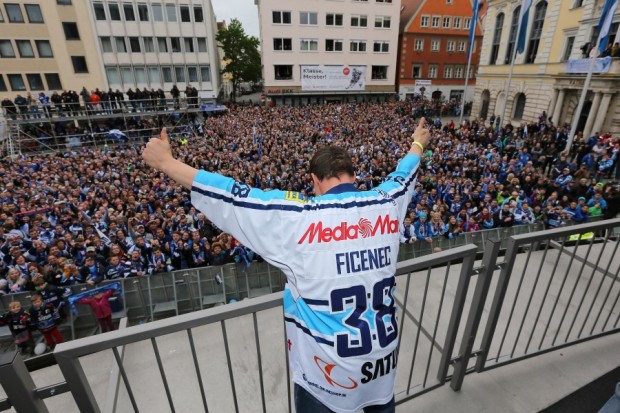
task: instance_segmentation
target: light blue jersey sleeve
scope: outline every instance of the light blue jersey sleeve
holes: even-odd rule
[[[395,171],[388,175],[388,179],[376,188],[385,192],[396,202],[399,213],[399,220],[402,221],[404,219],[408,206],[412,199],[421,158],[414,154],[407,154],[399,163]]]

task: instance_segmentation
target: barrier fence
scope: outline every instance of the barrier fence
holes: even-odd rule
[[[483,371],[619,331],[620,257],[616,258],[620,219],[499,238],[497,232],[486,237],[481,261],[477,261],[479,246],[472,244],[398,263],[395,297],[398,305],[400,335],[396,383],[396,402],[400,404],[449,382],[455,390],[461,389],[466,373]],[[282,315],[281,292],[250,300],[181,315],[58,345],[54,354],[66,382],[56,385],[54,394],[70,391],[80,412],[100,412],[102,403],[101,389],[91,387],[86,372],[91,370],[88,357],[111,352],[121,377],[117,411],[145,411],[166,405],[171,411],[190,411],[201,405],[205,411],[292,411],[291,383]],[[176,272],[161,285],[152,277],[149,285],[134,284],[133,294],[143,295],[145,317],[158,318],[156,295],[164,300],[178,280],[185,280],[168,299],[178,303],[164,310],[176,314],[186,307],[198,309],[224,298],[228,287],[240,288],[239,280],[247,296],[261,288],[274,288],[282,278],[280,273],[263,276],[263,284],[230,274],[221,266],[222,283],[209,284],[201,272]],[[39,395],[40,391],[25,377],[8,384],[0,381],[9,399],[0,402],[0,411],[12,405],[19,411],[40,412],[47,411]],[[0,375],[28,375],[17,356],[0,367]],[[26,394],[31,396],[30,404],[18,406]],[[181,291],[187,291],[187,302],[180,301]],[[503,243],[507,247],[503,258],[498,254]],[[122,361],[119,348],[125,349]]]

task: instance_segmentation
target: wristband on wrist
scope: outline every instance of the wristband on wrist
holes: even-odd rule
[[[414,141],[413,144],[414,145],[419,147],[422,153],[424,153],[424,147],[420,142]]]

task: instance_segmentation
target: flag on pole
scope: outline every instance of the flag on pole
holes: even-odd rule
[[[472,19],[469,30],[469,46],[467,54],[468,61],[473,50],[473,45],[475,40],[475,36],[476,24],[478,19],[479,5],[479,0],[474,0],[473,3]]]
[[[517,40],[517,50],[518,54],[524,53],[525,47],[525,42],[527,31],[528,22],[529,16],[529,11],[532,4],[532,0],[523,0],[521,7],[519,19],[520,25],[518,30],[519,32],[519,36]]]
[[[601,54],[606,50],[608,42],[608,37],[616,9],[618,5],[618,0],[606,0],[601,16],[598,27],[599,29],[599,44],[598,49]]]

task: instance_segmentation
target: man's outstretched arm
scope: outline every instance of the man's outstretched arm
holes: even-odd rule
[[[167,133],[167,129],[163,127],[160,138],[151,138],[142,154],[142,157],[148,165],[167,174],[171,178],[184,187],[191,190],[194,180],[198,170],[180,161],[175,159],[172,155],[169,139]]]

